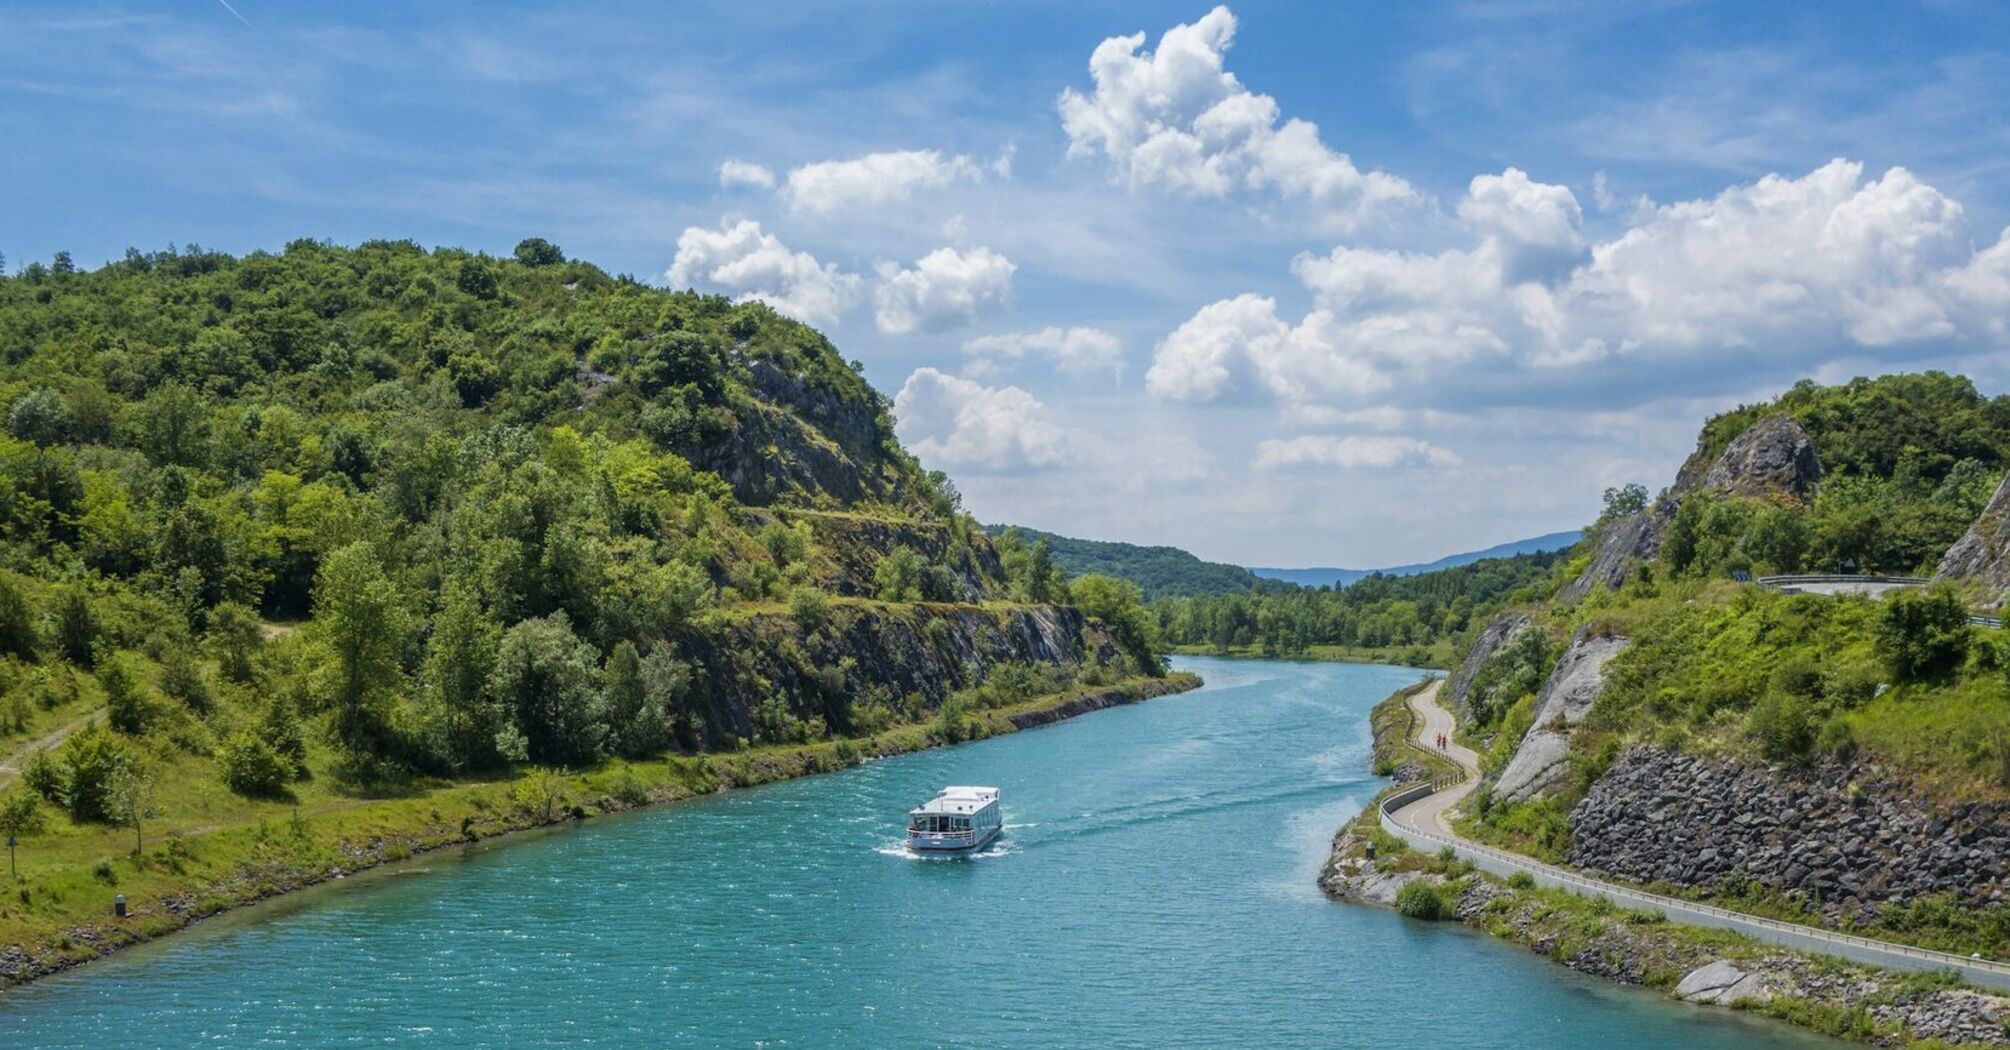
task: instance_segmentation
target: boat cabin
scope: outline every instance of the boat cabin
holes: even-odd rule
[[[999,791],[994,787],[952,786],[942,790],[936,797],[911,811],[907,829],[910,848],[928,850],[976,849],[986,843],[1002,829],[1002,814],[999,804]]]

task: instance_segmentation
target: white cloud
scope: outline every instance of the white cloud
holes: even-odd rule
[[[1395,436],[1365,436],[1305,435],[1288,439],[1270,439],[1259,442],[1253,463],[1256,470],[1270,471],[1301,467],[1335,467],[1343,469],[1386,469],[1455,466],[1461,461],[1449,451],[1415,438]]]
[[[940,332],[964,325],[981,315],[1001,309],[1010,302],[1012,276],[1017,266],[1002,255],[980,246],[964,251],[949,247],[939,248],[920,259],[913,268],[904,269],[887,262],[879,266],[880,280],[875,291],[875,316],[880,332],[899,335],[915,332]]]
[[[877,207],[905,200],[917,189],[940,187],[961,180],[975,180],[982,177],[982,168],[968,156],[947,156],[935,149],[870,153],[850,160],[826,161],[804,165],[790,170],[781,194],[792,211],[816,215],[828,215],[855,209]]]
[[[901,438],[923,462],[932,467],[1007,473],[1057,465],[1070,458],[1066,432],[1052,419],[1045,405],[1025,390],[1013,386],[993,387],[923,366],[910,375],[896,396],[894,410]]]
[[[973,359],[973,366],[986,367],[1000,359],[1016,361],[1032,356],[1046,357],[1064,374],[1080,377],[1105,372],[1120,377],[1123,367],[1121,343],[1115,335],[1095,327],[1048,327],[1035,331],[984,336],[965,342],[962,350]]]
[[[1204,308],[1159,345],[1147,382],[1153,394],[1177,400],[1214,400],[1238,389],[1264,389],[1292,406],[1356,404],[1361,395],[1407,382],[1417,394],[1457,383],[1504,398],[1599,367],[1601,391],[1608,403],[1666,395],[1682,369],[1750,373],[1755,364],[1792,376],[1850,356],[1983,346],[2010,330],[2010,230],[1994,247],[1974,252],[1960,205],[1898,167],[1868,182],[1858,164],[1836,160],[1798,178],[1773,175],[1704,199],[1647,207],[1615,238],[1586,246],[1578,206],[1566,188],[1535,183],[1516,169],[1475,179],[1458,212],[1472,246],[1429,253],[1346,247],[1294,259],[1293,272],[1313,295],[1316,308],[1295,326],[1277,316],[1273,302],[1248,295]]]
[[[755,163],[729,159],[720,165],[718,176],[721,187],[728,189],[744,186],[772,190],[776,185],[776,177],[770,169]]]
[[[1057,103],[1073,156],[1102,155],[1108,160],[1112,178],[1135,187],[1155,186],[1190,196],[1222,198],[1239,189],[1267,191],[1308,204],[1328,226],[1349,229],[1388,206],[1420,199],[1416,190],[1401,178],[1379,171],[1361,172],[1346,154],[1334,151],[1321,140],[1316,125],[1300,119],[1283,120],[1275,98],[1249,91],[1222,63],[1236,31],[1236,17],[1225,7],[1217,7],[1194,23],[1177,25],[1163,34],[1155,51],[1142,52],[1144,33],[1108,38],[1095,49],[1088,64],[1095,87],[1089,95],[1066,89]]]
[[[864,287],[861,276],[844,272],[834,264],[822,264],[808,252],[792,251],[774,236],[763,231],[758,221],[745,220],[715,229],[688,227],[679,236],[677,252],[665,276],[672,286],[705,288],[724,291],[741,300],[762,299],[778,311],[813,325],[832,325],[858,301]]]

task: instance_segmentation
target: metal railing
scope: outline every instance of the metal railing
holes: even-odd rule
[[[1422,850],[1447,849],[1499,876],[1524,871],[1540,883],[1625,905],[1652,909],[1702,925],[1733,930],[1774,945],[1840,955],[1860,962],[1903,970],[1953,970],[1973,984],[2010,992],[2010,964],[1959,955],[1768,918],[1604,882],[1510,852],[1401,822],[1395,815],[1400,810],[1441,790],[1436,781],[1394,793],[1382,802],[1378,816],[1382,829]]]
[[[1884,584],[1899,586],[1922,586],[1933,582],[1926,578],[1901,576],[1843,574],[1764,575],[1753,581],[1761,586],[1771,587],[1829,583],[1851,583]]]

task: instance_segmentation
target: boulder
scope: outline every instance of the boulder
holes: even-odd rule
[[[2010,594],[2010,475],[2006,475],[1982,513],[1966,532],[1945,554],[1936,573],[1936,578],[1977,584],[1983,592],[1986,607],[2001,610]]]
[[[1674,991],[1675,996],[1690,1003],[1704,1003],[1728,1006],[1743,1000],[1759,1001],[1769,998],[1771,994],[1763,977],[1755,973],[1749,973],[1729,961],[1719,960],[1693,970],[1683,978]]]
[[[1604,667],[1630,643],[1624,636],[1594,634],[1586,627],[1574,637],[1539,692],[1531,726],[1494,788],[1495,797],[1504,801],[1521,801],[1545,791],[1561,777],[1567,765],[1570,729],[1583,719],[1604,686]]]

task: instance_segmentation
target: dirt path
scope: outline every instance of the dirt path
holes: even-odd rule
[[[72,735],[86,727],[102,715],[101,711],[93,710],[39,736],[21,743],[4,756],[0,756],[0,788],[6,788],[19,777],[27,761],[36,751],[55,747]]]

